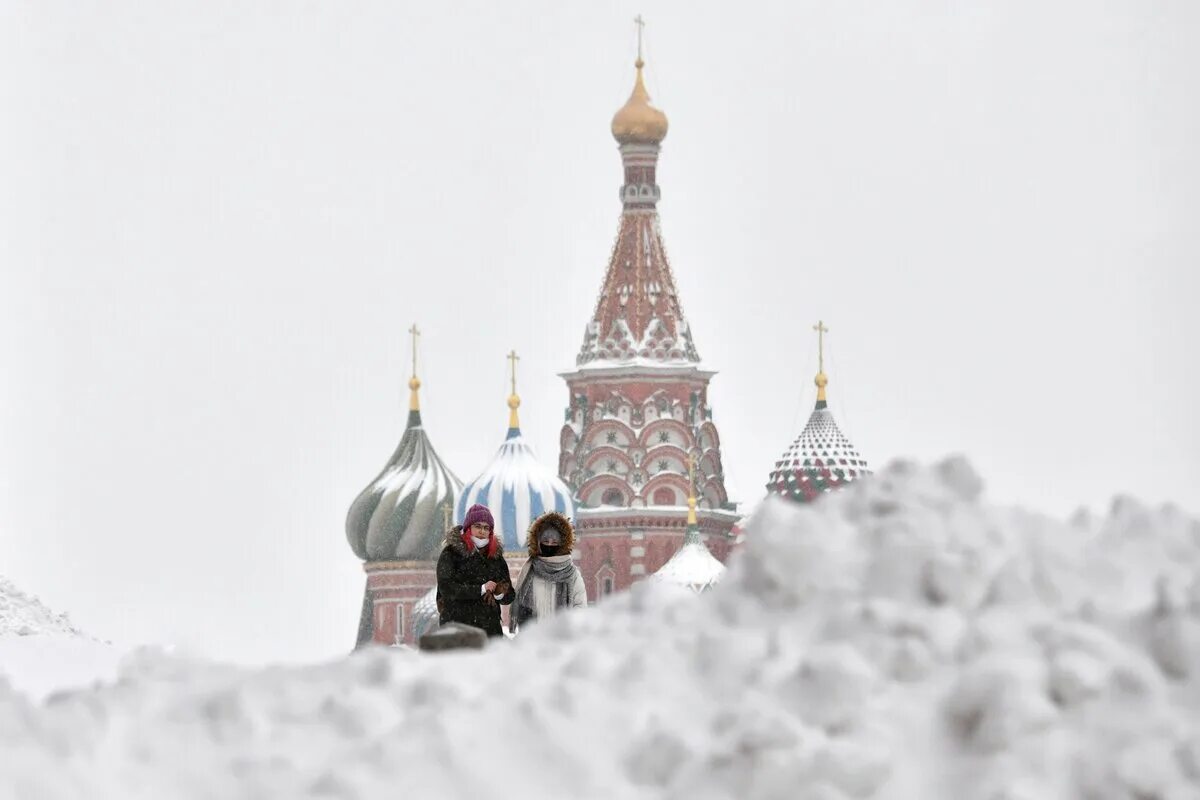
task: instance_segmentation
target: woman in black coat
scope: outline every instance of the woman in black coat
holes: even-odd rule
[[[437,565],[437,599],[441,624],[457,622],[481,628],[490,636],[503,636],[499,606],[510,604],[513,598],[510,575],[501,543],[493,533],[493,517],[487,507],[477,504],[469,508],[462,526],[456,526],[448,532]]]

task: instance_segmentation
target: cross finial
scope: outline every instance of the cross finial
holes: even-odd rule
[[[516,369],[517,363],[520,359],[515,350],[514,350],[509,353],[507,357],[510,362],[511,370],[511,384],[512,394],[516,396]]]
[[[418,393],[421,383],[417,376],[417,344],[420,332],[415,322],[409,330],[412,340],[412,375],[409,382],[410,394],[410,411],[414,412],[419,410],[419,398]]]
[[[643,30],[645,26],[645,22],[640,13],[634,20],[637,30],[638,47],[637,66],[641,67],[643,63]]]
[[[829,332],[829,329],[819,320],[817,324],[813,326],[813,330],[818,333],[819,347],[819,372],[824,372],[823,367],[823,334]]]
[[[519,429],[519,419],[517,410],[520,404],[520,400],[516,390],[516,368],[519,357],[514,349],[507,356],[510,362],[511,368],[511,394],[508,400],[508,405],[510,409],[509,432],[510,437],[516,434]]]
[[[412,341],[412,377],[417,377],[417,348],[418,340],[421,334],[420,330],[415,323],[407,332],[410,333]]]
[[[818,333],[819,351],[819,370],[814,382],[818,388],[817,401],[817,409],[824,408],[826,401],[825,387],[828,381],[823,368],[823,335],[830,331],[820,320],[812,329]]]

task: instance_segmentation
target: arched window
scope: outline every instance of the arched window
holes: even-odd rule
[[[610,488],[603,493],[601,500],[601,505],[624,506],[625,500],[623,493],[618,489],[614,488]]]
[[[596,576],[597,596],[600,598],[612,594],[615,590],[615,573],[611,566],[607,565],[598,570]]]
[[[667,487],[663,487],[655,490],[652,503],[659,506],[667,506],[674,505],[675,501],[675,494],[672,488]]]

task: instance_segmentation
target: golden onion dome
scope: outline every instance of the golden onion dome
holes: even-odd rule
[[[636,72],[635,86],[627,102],[617,111],[612,120],[611,129],[614,138],[621,144],[658,144],[665,138],[668,128],[667,116],[660,110],[650,105],[650,98],[644,84],[642,73],[644,63],[640,58],[635,62]]]

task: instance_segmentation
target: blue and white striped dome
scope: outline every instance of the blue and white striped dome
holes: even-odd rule
[[[469,506],[478,503],[486,506],[491,510],[495,523],[495,531],[500,537],[505,550],[515,554],[525,550],[527,532],[534,519],[551,509],[571,518],[574,514],[570,488],[551,471],[538,462],[531,446],[523,437],[517,420],[516,406],[519,402],[514,396],[508,401],[512,411],[507,437],[493,460],[476,479],[467,484],[460,495],[455,510],[455,520],[461,523]]]

